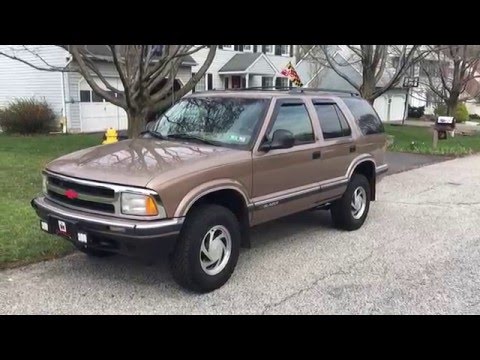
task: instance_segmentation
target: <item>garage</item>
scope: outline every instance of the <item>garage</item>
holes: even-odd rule
[[[398,121],[403,120],[405,112],[405,98],[406,94],[401,92],[393,92],[393,91],[385,94],[376,99],[374,103],[374,107],[383,122]]]
[[[86,81],[82,78],[79,83],[80,112],[81,130],[83,132],[103,132],[108,128],[112,127],[118,130],[126,130],[128,126],[128,121],[126,112],[122,108],[110,103],[93,92],[91,88]],[[120,79],[114,78],[107,78],[107,81],[116,88],[122,90],[123,88]],[[95,79],[97,84],[104,89],[107,89],[99,79]]]

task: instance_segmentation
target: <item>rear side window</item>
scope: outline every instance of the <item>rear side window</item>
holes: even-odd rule
[[[315,104],[315,108],[319,119],[324,139],[330,139],[344,137],[351,135],[351,130],[345,118],[338,107],[334,104]]]
[[[354,116],[363,134],[366,135],[384,133],[384,128],[383,124],[373,108],[368,102],[363,99],[355,98],[345,98],[343,100],[350,110]]]

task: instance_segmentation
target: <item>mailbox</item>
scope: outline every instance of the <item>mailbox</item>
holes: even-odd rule
[[[454,117],[446,116],[439,116],[436,121],[434,126],[434,130],[438,133],[438,138],[439,140],[443,140],[447,139],[447,132],[451,132],[452,134],[455,129],[455,127],[456,121]]]

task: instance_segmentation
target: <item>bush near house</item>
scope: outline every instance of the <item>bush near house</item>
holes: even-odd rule
[[[420,118],[424,115],[425,107],[425,106],[418,107],[414,107],[409,105],[408,108],[408,117],[411,118]]]
[[[480,120],[480,115],[476,114],[470,114],[469,117],[471,120]]]
[[[16,99],[4,109],[0,111],[0,126],[5,133],[10,134],[21,134],[23,135],[41,133],[47,133],[54,128],[56,116],[54,112],[46,102],[33,99]]]
[[[454,115],[453,115],[458,123],[461,123],[469,120],[469,114],[465,104],[463,103],[459,103],[456,108]],[[445,104],[441,104],[436,107],[434,112],[436,116],[446,116],[447,112],[447,108]]]

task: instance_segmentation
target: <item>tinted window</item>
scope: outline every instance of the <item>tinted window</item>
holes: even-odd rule
[[[332,104],[315,104],[315,106],[320,123],[324,139],[329,139],[348,136],[352,133],[346,120],[341,112],[336,105]]]
[[[283,104],[280,108],[272,128],[269,133],[268,139],[271,139],[274,132],[279,129],[287,130],[293,133],[297,144],[312,142],[314,141],[314,136],[311,121],[306,108],[304,104]]]
[[[366,101],[362,99],[354,98],[345,98],[344,101],[354,116],[361,130],[364,135],[375,134],[384,132],[384,128],[383,124],[376,113],[372,106]]]

